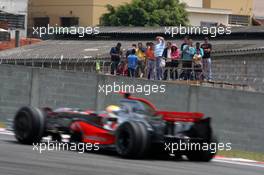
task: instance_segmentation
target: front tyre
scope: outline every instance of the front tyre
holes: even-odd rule
[[[130,121],[129,121],[120,125],[116,133],[116,148],[117,152],[121,157],[128,158],[138,158],[143,157],[146,153],[149,147],[150,139],[148,131],[146,125],[140,122]]]
[[[37,108],[31,107],[22,107],[17,113],[15,116],[14,121],[14,130],[15,136],[18,141],[23,144],[31,144],[35,143],[40,142],[44,133],[45,127],[45,116],[41,110]]]

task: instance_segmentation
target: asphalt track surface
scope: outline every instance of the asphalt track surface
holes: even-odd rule
[[[220,162],[200,163],[186,161],[148,160],[130,160],[122,159],[114,155],[107,155],[91,153],[86,153],[82,154],[71,151],[47,151],[41,154],[37,151],[33,151],[33,146],[21,145],[16,142],[12,135],[0,135],[0,174],[7,175],[69,175],[67,174],[76,175],[133,175],[137,174],[144,175],[264,175],[264,167],[257,167],[224,163]]]

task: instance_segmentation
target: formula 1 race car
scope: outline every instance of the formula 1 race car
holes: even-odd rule
[[[23,144],[31,144],[40,142],[44,136],[51,136],[53,140],[61,141],[61,135],[66,134],[70,136],[70,142],[81,143],[98,143],[103,149],[112,148],[122,157],[129,158],[142,158],[149,155],[156,154],[169,156],[184,155],[191,161],[210,161],[216,153],[209,149],[187,149],[183,150],[178,149],[180,144],[191,145],[200,145],[216,143],[210,124],[210,118],[204,118],[204,114],[200,113],[160,111],[151,103],[145,99],[133,97],[127,93],[121,93],[125,96],[120,101],[120,105],[110,105],[103,111],[96,111],[67,108],[61,108],[54,110],[47,108],[40,109],[32,107],[22,107],[15,116],[13,125],[16,139]]]

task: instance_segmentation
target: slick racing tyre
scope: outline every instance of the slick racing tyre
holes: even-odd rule
[[[149,147],[150,139],[148,131],[146,126],[142,122],[128,121],[120,125],[116,132],[116,148],[117,152],[121,157],[128,158],[140,158],[146,155],[147,151]]]
[[[191,151],[186,155],[189,160],[191,161],[208,162],[212,160],[216,154],[217,152],[217,146],[218,142],[216,138],[217,137],[213,137],[209,143],[205,143],[209,145],[208,150],[201,150]]]
[[[23,144],[31,144],[35,143],[40,142],[44,133],[45,127],[45,116],[41,110],[36,108],[30,107],[22,107],[17,113],[14,119],[14,128],[15,136],[18,141]]]

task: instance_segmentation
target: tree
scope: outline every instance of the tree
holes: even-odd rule
[[[188,15],[185,9],[186,5],[185,3],[180,3],[179,0],[132,0],[131,4],[126,3],[117,7],[112,7],[114,6],[108,4],[106,7],[108,11],[108,13],[102,15],[100,19],[100,25],[105,26],[168,26],[183,25],[187,25],[188,21]]]

